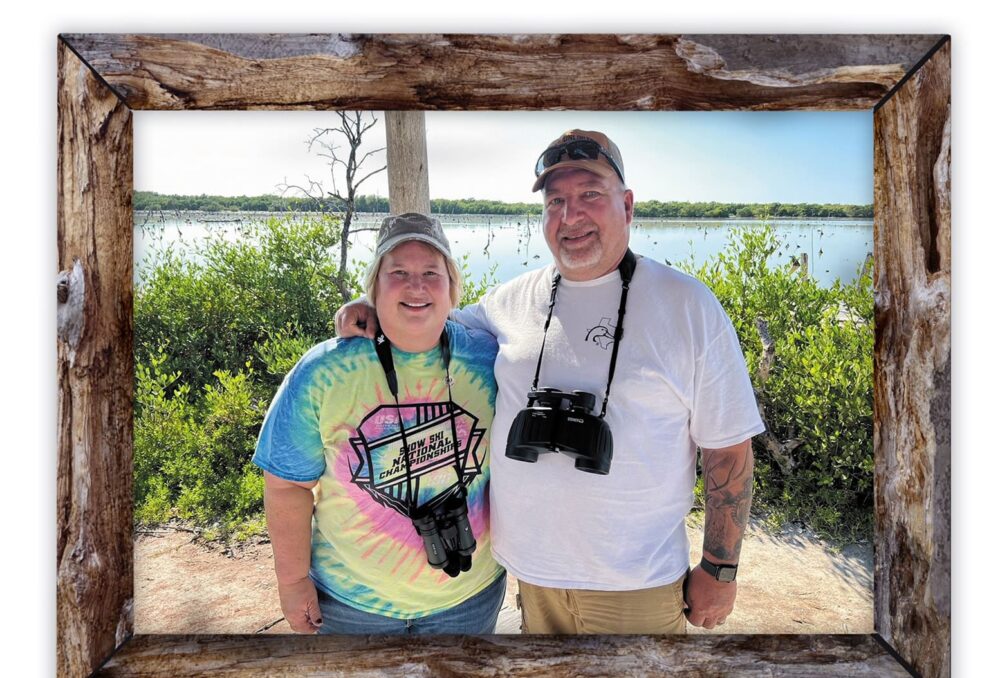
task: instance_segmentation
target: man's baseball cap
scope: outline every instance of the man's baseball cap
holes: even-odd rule
[[[572,168],[580,168],[606,178],[619,178],[624,185],[624,166],[618,146],[601,132],[575,129],[566,132],[549,144],[537,160],[535,170],[536,180],[531,191],[537,191],[543,188],[549,174],[559,169]]]
[[[426,243],[439,251],[448,259],[452,259],[448,240],[439,221],[434,218],[418,213],[406,213],[398,215],[392,215],[384,219],[378,232],[376,243],[375,262],[379,261],[384,255],[403,242],[414,240]]]

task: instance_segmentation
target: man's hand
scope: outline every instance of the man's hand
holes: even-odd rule
[[[345,338],[351,337],[364,336],[370,339],[374,339],[375,333],[375,309],[363,300],[355,300],[341,307],[335,314],[335,328],[337,336]]]
[[[322,625],[322,621],[315,584],[307,577],[294,583],[283,584],[279,582],[278,586],[279,598],[282,611],[292,630],[297,633],[306,634],[316,634]]]
[[[712,630],[715,626],[723,624],[734,607],[738,586],[736,582],[719,582],[699,566],[690,571],[687,587],[687,603],[689,608],[686,612],[689,621],[692,625]]]

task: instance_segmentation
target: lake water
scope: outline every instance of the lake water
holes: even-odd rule
[[[495,266],[497,279],[502,282],[550,262],[551,257],[541,232],[539,216],[438,215],[451,241],[453,255],[459,258],[467,254],[472,280],[478,280]],[[845,282],[852,280],[868,254],[873,251],[873,220],[830,219],[770,220],[782,244],[768,262],[773,266],[781,265],[804,253],[808,256],[810,274],[822,285],[829,286],[838,278]],[[698,220],[637,219],[633,223],[630,246],[635,253],[673,264],[691,259],[698,265],[712,258],[725,248],[730,234],[736,229],[763,223],[754,219]],[[181,248],[188,247],[214,234],[230,239],[239,239],[244,224],[268,217],[259,213],[192,213],[135,214],[135,278],[141,279],[147,255],[168,244]],[[349,259],[367,264],[374,250],[375,231],[368,231],[352,235]],[[355,223],[359,225],[377,225],[384,215],[362,215]]]

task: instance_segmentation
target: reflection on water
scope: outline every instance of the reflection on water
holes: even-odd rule
[[[472,280],[477,280],[495,266],[498,281],[508,280],[523,272],[549,263],[551,259],[541,229],[540,216],[472,215],[438,215],[450,239],[453,253],[458,259],[466,255]],[[823,285],[831,285],[835,279],[850,281],[873,248],[873,222],[869,220],[839,219],[811,219],[807,220],[770,220],[782,244],[768,262],[775,266],[794,261],[802,263],[806,254],[810,273]],[[633,223],[630,245],[634,252],[671,264],[692,260],[699,266],[723,250],[733,229],[763,223],[753,219],[699,220],[646,219],[637,218]],[[207,238],[220,236],[233,241],[243,237],[248,225],[270,216],[262,213],[135,213],[135,280],[141,277],[146,255],[158,248],[170,244],[182,249]],[[349,258],[357,266],[364,266],[370,260],[374,249],[375,231],[363,231],[352,236]],[[357,226],[377,226],[385,214],[365,214],[355,218]]]

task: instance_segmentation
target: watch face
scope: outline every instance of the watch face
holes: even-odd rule
[[[720,566],[717,578],[719,582],[732,582],[736,580],[737,569],[736,567]]]

